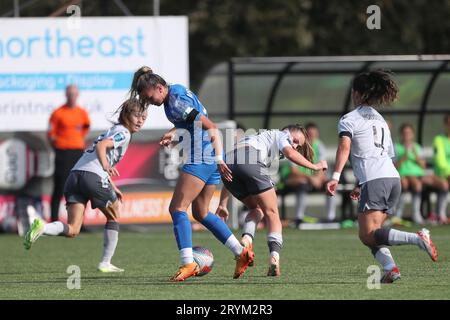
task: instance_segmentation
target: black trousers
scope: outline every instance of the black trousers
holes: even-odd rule
[[[66,181],[71,170],[83,153],[83,150],[73,149],[55,149],[55,170],[53,180],[54,184],[52,197],[51,200],[51,221],[58,221],[58,213],[61,199],[63,195],[64,187]]]

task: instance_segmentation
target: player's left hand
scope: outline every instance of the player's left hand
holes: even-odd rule
[[[123,202],[123,193],[117,188],[116,187],[115,192],[117,197],[120,202]]]
[[[229,216],[229,212],[226,206],[223,206],[219,205],[215,213],[218,216],[224,221],[227,221]]]
[[[227,181],[231,182],[232,180],[232,173],[230,169],[228,167],[224,161],[219,161],[221,162],[217,162],[218,168],[221,176]]]
[[[174,133],[169,131],[162,136],[160,140],[160,145],[166,147],[170,146],[170,145],[172,142],[174,137]]]
[[[334,196],[336,193],[337,187],[339,182],[333,179],[331,180],[329,180],[326,185],[326,191],[327,195],[332,196]]]
[[[361,193],[360,187],[356,186],[351,192],[350,194],[350,198],[355,201],[359,200],[360,198],[360,191]]]
[[[108,166],[105,170],[108,174],[110,177],[119,176],[120,176],[119,171],[114,167],[110,167]]]

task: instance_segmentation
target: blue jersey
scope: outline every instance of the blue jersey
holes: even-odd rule
[[[191,139],[190,147],[191,151],[186,163],[214,163],[214,150],[208,134],[203,128],[199,120],[202,115],[208,117],[207,111],[195,94],[185,87],[179,84],[169,85],[167,102],[164,103],[164,108],[167,119],[178,129],[184,129],[189,132]],[[186,139],[183,135],[182,140]]]

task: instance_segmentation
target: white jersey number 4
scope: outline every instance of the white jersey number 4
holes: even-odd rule
[[[377,126],[372,126],[373,131],[374,143],[375,147],[383,149],[381,151],[381,153],[382,155],[385,149],[384,143],[385,133],[385,132],[383,127],[379,128],[375,127]]]

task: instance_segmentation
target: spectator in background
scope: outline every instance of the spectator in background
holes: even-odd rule
[[[444,121],[446,128],[446,133],[437,135],[434,139],[433,144],[434,154],[434,158],[433,158],[435,175],[439,178],[440,191],[438,191],[437,204],[437,209],[439,217],[440,222],[444,224],[449,222],[446,212],[447,202],[447,197],[449,188],[450,178],[450,113],[445,116]]]
[[[415,142],[415,134],[413,126],[408,123],[403,123],[400,128],[401,141],[395,144],[395,148],[396,158],[395,165],[401,177],[402,193],[399,203],[397,207],[396,216],[401,219],[403,212],[405,191],[410,191],[412,194],[412,220],[416,223],[423,224],[424,222],[421,210],[422,190],[424,185],[432,187],[442,192],[442,186],[439,178],[433,175],[425,175],[426,163],[423,157],[422,148],[419,144]]]
[[[49,124],[48,139],[55,152],[55,161],[54,184],[51,202],[51,221],[57,221],[60,202],[63,192],[65,182],[71,169],[82,155],[85,148],[85,138],[88,133],[90,125],[90,120],[87,111],[77,105],[77,101],[79,94],[78,86],[72,84],[66,87],[66,103],[53,111],[50,117]]]
[[[314,220],[305,219],[306,199],[306,194],[313,190],[322,190],[327,181],[326,171],[313,171],[306,168],[298,166],[291,162],[287,164],[289,169],[285,168],[281,170],[287,171],[284,180],[285,185],[296,190],[297,194],[296,205],[296,217],[295,222],[296,226],[303,222],[313,222]],[[326,160],[326,148],[319,138],[320,134],[317,125],[314,123],[308,123],[305,127],[308,135],[311,140],[314,152],[313,163],[317,163],[321,160]],[[336,198],[326,196],[326,203],[327,217],[329,221],[335,220],[336,210]],[[283,173],[281,173],[281,177],[283,178]]]

